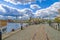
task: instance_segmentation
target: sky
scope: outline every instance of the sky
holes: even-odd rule
[[[8,0],[0,0],[0,4],[5,4],[5,5],[11,6],[11,7],[16,7],[16,8],[23,9],[23,8],[30,8],[30,5],[35,4],[41,7],[41,8],[45,8],[48,7],[54,3],[59,1],[59,0],[34,0],[34,1],[29,1],[32,2],[29,4],[29,2],[26,3],[26,4],[25,3],[22,3],[22,4],[21,3],[20,4],[19,3],[15,3],[14,1],[17,1],[18,2],[18,0],[14,0],[12,1],[10,0],[8,1]],[[22,2],[23,0],[19,1]],[[11,2],[10,2],[11,1]],[[24,5],[25,4],[25,5]]]
[[[59,5],[60,7],[60,0],[0,0],[0,19],[4,18],[4,15],[6,17],[5,20],[7,17],[6,16],[8,16],[8,18],[9,18],[14,19],[17,14],[18,18],[22,19],[20,18],[25,19],[29,19],[29,17],[33,17],[33,18],[37,17],[44,18],[48,18],[48,16],[51,18],[53,18],[58,15],[58,11],[56,10],[60,9]]]

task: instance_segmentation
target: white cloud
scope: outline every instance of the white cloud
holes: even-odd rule
[[[32,11],[31,12],[33,11],[29,8],[25,8],[20,11],[26,11],[24,12],[28,11]]]
[[[10,14],[11,11],[11,15],[13,12],[14,15],[19,14],[20,15],[24,15],[19,17],[19,18],[22,17],[22,18],[31,16],[32,13],[33,15],[33,11],[29,8],[25,8],[21,10],[21,9],[14,8],[7,5],[1,4],[3,6],[8,8]],[[10,16],[8,16],[9,19],[14,19]],[[16,14],[16,12],[17,12],[17,13]]]
[[[37,0],[41,3],[43,1],[47,1],[45,0]]]
[[[60,9],[60,2],[57,2],[53,4],[49,7],[44,9],[37,10],[35,14],[34,15],[39,16],[44,16],[47,15],[45,16],[52,14],[54,14],[54,12],[58,12],[58,9]],[[26,17],[33,16],[33,15],[32,16],[33,12],[31,9],[27,8],[22,9],[22,10],[15,8],[2,4],[1,4],[0,8],[2,9],[0,10],[5,10],[5,9],[1,6],[6,6],[5,7],[9,8],[9,9],[11,13],[11,10],[15,11],[15,9],[18,13],[23,15],[23,17]],[[38,8],[40,8],[39,6]],[[15,13],[15,12],[14,11],[14,13]],[[11,18],[12,18],[12,17],[11,16]]]
[[[1,4],[3,6],[8,8],[9,10],[10,8],[10,11],[16,10],[21,13],[32,12],[34,12],[29,8],[20,9],[12,7],[11,7],[7,5]]]
[[[34,4],[30,5],[30,8],[33,9],[40,9],[41,7],[40,6],[36,4]]]
[[[0,3],[0,11],[5,13],[6,11]]]
[[[20,16],[17,18],[21,19],[23,17]]]
[[[29,19],[29,15],[25,14],[23,14],[25,15],[21,17],[20,15],[18,18],[18,19],[23,20],[28,20]]]
[[[51,11],[59,12],[58,11],[59,8],[60,10],[60,2],[55,2],[55,3],[50,6],[51,7],[46,8],[46,10]]]
[[[0,14],[0,18],[3,18],[5,16],[1,15]]]
[[[16,17],[11,16],[7,16],[7,19],[16,19]]]
[[[3,4],[1,4],[1,5],[10,9],[14,9],[18,10],[18,9],[7,5]]]
[[[50,14],[54,14],[56,11],[57,13],[59,8],[60,10],[60,2],[57,2],[53,4],[49,7],[44,9],[37,10],[35,14],[37,16],[45,16],[45,15],[49,16]]]
[[[23,5],[28,4],[32,4],[30,3],[37,1],[35,0],[5,0],[3,1],[9,2],[16,5],[19,4],[25,4]]]
[[[20,9],[12,7],[11,7],[7,5],[1,4],[2,6],[7,7],[10,11],[10,12],[15,10],[19,12],[21,14],[23,14],[27,12],[34,12],[29,8]]]
[[[3,6],[8,8],[10,12],[17,11],[21,13],[21,9],[16,8],[8,6],[9,5],[0,4]]]
[[[42,10],[37,10],[35,14],[37,16],[42,16],[49,15],[48,11],[44,9],[40,9]]]
[[[32,10],[28,8],[23,8],[25,9],[20,10],[20,13],[24,15],[25,16],[23,16],[19,18],[24,20],[25,19],[30,19],[28,18],[33,16],[33,11]]]
[[[28,8],[23,8],[25,9],[19,10],[24,14],[29,14],[29,15],[33,13],[33,11],[32,10]]]
[[[5,0],[3,1],[9,2],[16,5],[18,4],[22,4],[21,3],[14,0]]]
[[[5,19],[6,17],[2,15],[0,15],[0,19]]]

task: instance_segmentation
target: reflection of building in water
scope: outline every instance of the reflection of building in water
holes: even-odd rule
[[[0,31],[3,33],[7,32],[6,31],[7,20],[0,20]]]
[[[17,30],[21,28],[21,24],[23,27],[28,24],[24,23],[25,24],[20,23],[25,21],[22,21],[18,20],[20,21],[13,20],[7,19],[9,20],[0,20],[0,31],[5,34],[6,33],[8,33],[12,31],[13,30]]]

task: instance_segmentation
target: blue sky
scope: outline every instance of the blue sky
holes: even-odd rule
[[[6,14],[6,15],[17,15],[17,14],[20,15],[20,18],[22,15],[25,15],[25,16],[30,16],[30,14],[27,14],[28,11],[28,13],[31,12],[32,14],[34,14],[34,17],[36,17],[36,14],[38,16],[38,13],[41,18],[41,15],[43,15],[44,16],[44,12],[46,12],[48,15],[52,13],[57,12],[57,10],[55,11],[55,9],[60,9],[60,7],[59,7],[60,5],[59,4],[60,4],[60,0],[26,0],[24,1],[24,0],[0,0],[0,6],[1,6],[1,9],[0,9],[0,14]],[[48,11],[49,13],[48,14],[46,10],[50,10]],[[51,9],[51,8],[53,8]],[[12,10],[14,10],[12,11]],[[5,12],[5,11],[7,11]],[[56,4],[57,4],[57,5]],[[6,10],[7,9],[7,10]],[[41,11],[41,12],[40,12]],[[52,11],[53,11],[53,12]],[[42,14],[43,13],[43,14]],[[23,16],[24,17],[24,16]]]
[[[31,4],[38,4],[36,5],[38,5],[42,8],[44,8],[48,7],[54,3],[60,1],[58,0],[44,0],[46,1],[42,0],[40,3],[40,0],[36,0],[36,2],[33,2],[30,4],[22,5],[24,4],[19,4],[15,5],[11,3],[7,2],[3,0],[0,0],[0,3],[7,5],[18,8],[22,9],[20,8],[29,8]]]
[[[41,6],[43,8],[49,7],[49,6],[58,1],[60,0],[45,0],[47,1],[42,1],[41,4],[38,0],[37,3],[37,4]]]

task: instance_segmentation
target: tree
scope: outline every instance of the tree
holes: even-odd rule
[[[59,15],[60,13],[60,9],[58,9]]]
[[[46,22],[48,22],[51,27],[51,22],[53,21],[49,20]]]
[[[54,21],[59,24],[57,25],[59,26],[60,21],[60,17],[56,17]]]

